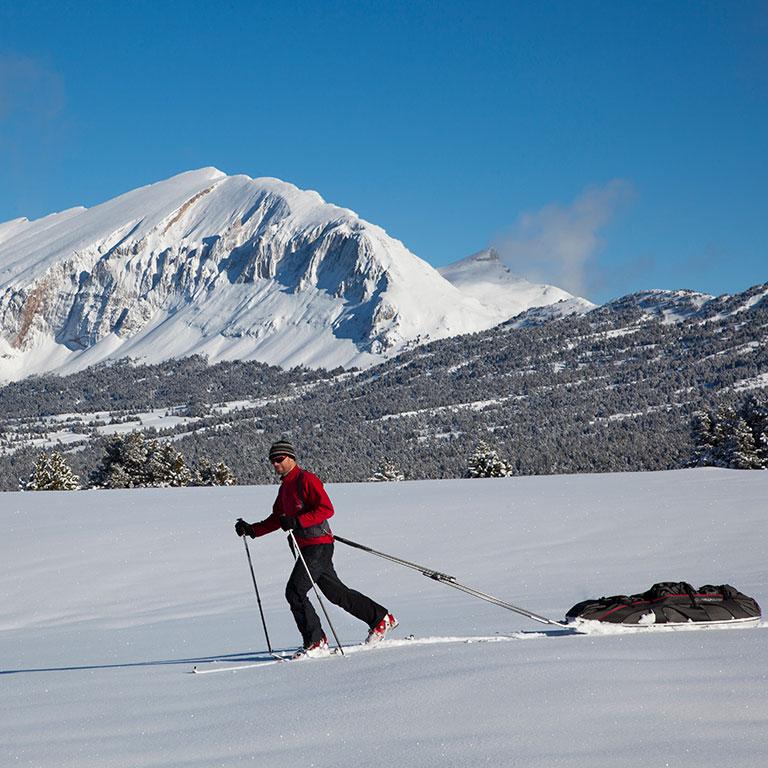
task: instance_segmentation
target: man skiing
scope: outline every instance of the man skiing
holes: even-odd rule
[[[281,485],[271,513],[265,520],[251,524],[239,519],[234,527],[238,536],[259,537],[277,530],[292,531],[306,563],[306,569],[301,558],[297,559],[286,587],[285,595],[303,640],[303,646],[294,656],[323,656],[330,652],[320,621],[308,597],[312,585],[307,572],[308,568],[316,585],[329,600],[368,625],[369,632],[365,642],[369,644],[381,641],[399,623],[388,610],[364,595],[347,587],[339,578],[332,563],[334,540],[328,521],[335,511],[321,481],[316,475],[303,469],[297,464],[294,446],[289,440],[280,440],[272,444],[268,459],[281,479]]]

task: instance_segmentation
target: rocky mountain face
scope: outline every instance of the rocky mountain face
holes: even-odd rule
[[[90,209],[76,208],[33,221],[20,219],[0,224],[0,381],[48,371],[70,372],[107,359],[130,357],[149,363],[199,353],[211,360],[253,359],[283,366],[366,367],[419,343],[489,328],[528,308],[572,297],[557,289],[511,281],[502,284],[486,270],[485,280],[467,280],[467,265],[443,276],[382,230],[348,210],[325,203],[319,195],[277,180],[228,175],[207,167],[141,188]]]

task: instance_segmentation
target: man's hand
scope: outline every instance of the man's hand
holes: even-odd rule
[[[241,537],[247,534],[250,534],[250,524],[246,522],[242,519],[238,519],[235,525],[235,531],[237,535]]]
[[[290,531],[295,529],[296,523],[296,518],[285,515],[281,515],[279,519],[281,527],[283,531]]]

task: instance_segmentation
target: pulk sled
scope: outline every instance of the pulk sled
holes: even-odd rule
[[[418,571],[427,577],[478,598],[521,615],[538,622],[563,628],[563,623],[548,618],[511,604],[484,592],[462,584],[456,581],[455,577],[447,574],[376,550],[369,547],[335,535],[334,539],[349,546],[383,558],[390,561]]]

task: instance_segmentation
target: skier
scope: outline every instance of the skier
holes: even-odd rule
[[[272,444],[268,459],[281,479],[281,485],[271,513],[265,520],[251,524],[239,519],[234,527],[238,536],[259,537],[277,530],[292,531],[314,582],[329,600],[368,625],[369,630],[365,643],[370,644],[379,642],[399,623],[388,610],[364,595],[347,587],[336,574],[333,564],[334,539],[327,519],[334,515],[334,509],[321,481],[316,475],[303,469],[297,464],[294,446],[289,440],[280,440]],[[320,621],[308,597],[311,583],[301,557],[297,559],[286,587],[285,595],[303,640],[303,647],[294,655],[314,657],[326,655],[330,652]]]

